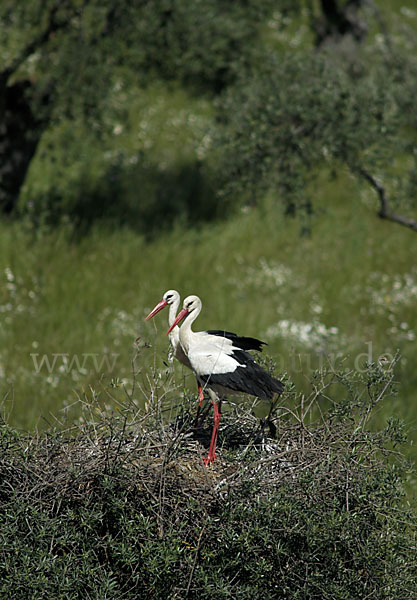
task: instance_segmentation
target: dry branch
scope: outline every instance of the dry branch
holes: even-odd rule
[[[391,211],[385,188],[376,180],[376,178],[363,168],[358,168],[357,171],[376,191],[380,202],[380,208],[378,212],[379,217],[406,227],[417,232],[417,221],[402,215],[400,215]]]

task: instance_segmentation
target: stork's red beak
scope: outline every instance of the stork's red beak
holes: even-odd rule
[[[177,325],[188,315],[188,310],[185,308],[183,308],[178,314],[175,320],[169,329],[166,333],[167,336],[174,328]]]
[[[168,304],[166,300],[163,299],[158,303],[150,313],[146,316],[144,320],[149,320],[152,318],[161,310]]]

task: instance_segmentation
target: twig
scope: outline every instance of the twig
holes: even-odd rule
[[[396,223],[417,232],[417,221],[413,219],[398,214],[391,211],[385,188],[367,171],[361,167],[357,167],[352,169],[361,175],[376,191],[380,202],[380,208],[378,212],[379,217]]]
[[[349,512],[349,472],[347,469],[346,473],[346,477],[345,494],[345,502],[346,512]]]
[[[198,556],[200,548],[203,535],[205,530],[207,526],[207,521],[206,521],[201,529],[197,544],[195,551],[195,555],[190,574],[185,594],[185,598],[188,598],[191,586],[194,573]]]
[[[58,1],[56,4],[52,6],[49,12],[46,27],[25,46],[21,51],[1,73],[1,78],[5,84],[9,79],[17,70],[34,52],[38,50],[48,42],[53,34],[59,30],[70,26],[75,13],[75,11],[70,11],[65,20],[58,22],[56,18],[57,14],[62,6]],[[64,2],[67,6],[64,8],[68,8],[68,3]]]
[[[302,449],[304,450],[305,441],[305,437],[304,433],[305,429],[304,418],[305,418],[304,407],[304,394],[301,395],[300,406],[300,414],[301,434],[301,441]]]

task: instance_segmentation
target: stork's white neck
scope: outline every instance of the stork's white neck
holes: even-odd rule
[[[168,318],[169,326],[171,327],[176,317],[178,310],[180,302],[180,298],[179,297],[174,300],[174,302],[169,305],[169,314]],[[177,326],[176,329],[178,328]]]
[[[179,338],[182,347],[186,354],[189,349],[192,339],[195,334],[192,329],[192,325],[199,315],[201,310],[201,306],[196,308],[186,316],[179,330]]]
[[[171,327],[176,317],[180,303],[180,299],[179,294],[175,299],[169,306],[169,312],[168,319],[169,327]],[[175,350],[179,342],[179,328],[177,325],[169,334],[169,339],[171,344]]]

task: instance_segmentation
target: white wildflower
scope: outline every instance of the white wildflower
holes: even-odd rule
[[[11,267],[6,267],[4,271],[6,276],[7,281],[12,282],[15,280],[14,274],[10,268]]]
[[[324,324],[318,321],[314,321],[310,323],[298,321],[291,321],[287,319],[282,319],[267,329],[266,336],[270,338],[276,338],[280,337],[292,339],[294,341],[312,347],[323,346],[323,344],[340,337],[338,328],[334,326],[328,327]]]
[[[313,313],[318,314],[322,313],[323,311],[323,307],[317,303],[312,303],[311,305],[311,309]]]

